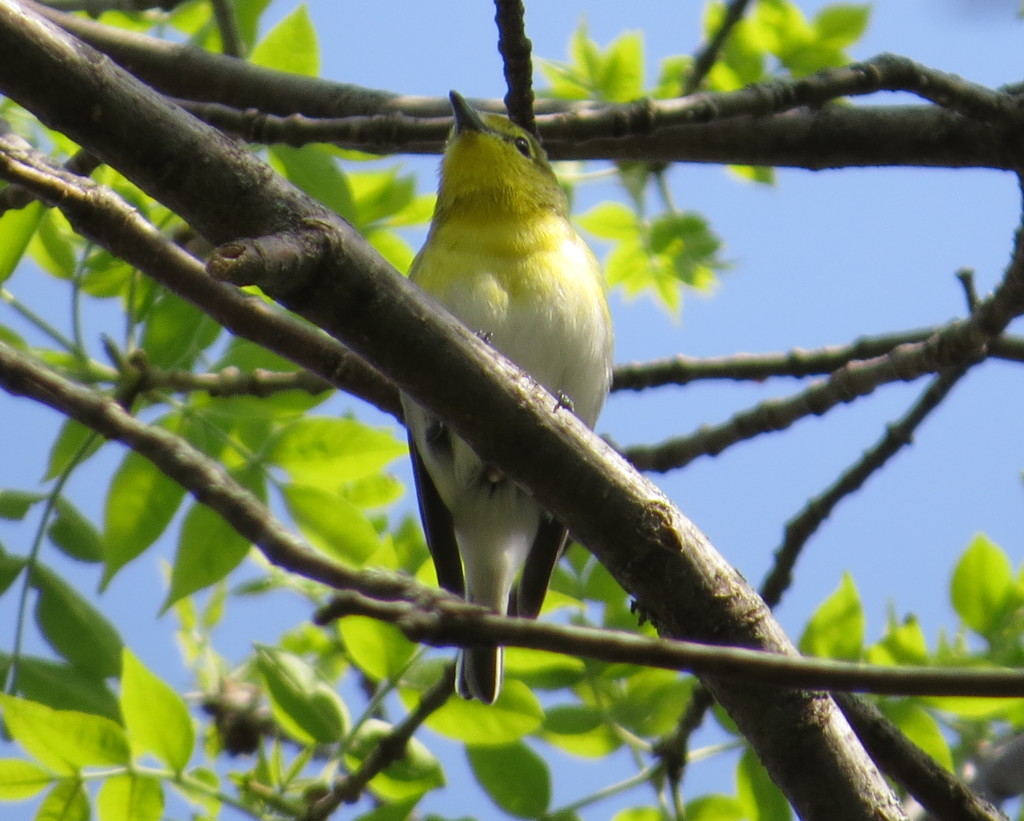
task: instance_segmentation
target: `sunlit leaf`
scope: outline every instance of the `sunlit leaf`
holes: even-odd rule
[[[243,561],[251,546],[249,540],[244,537],[218,513],[203,504],[195,503],[186,515],[182,525],[172,570],[170,591],[163,605],[164,610],[181,598],[222,580]]]
[[[249,59],[253,64],[309,76],[316,76],[319,72],[319,56],[316,31],[306,5],[302,4],[280,21],[253,49]]]
[[[845,572],[838,588],[815,612],[806,626],[799,645],[802,654],[852,661],[860,658],[865,628],[865,619],[857,588],[850,574]]]
[[[44,798],[36,810],[34,821],[89,821],[90,811],[88,797],[83,784],[79,779],[63,779],[55,784],[53,788]]]
[[[1,759],[0,764],[0,800],[7,801],[23,800],[37,794],[54,781],[54,774],[32,762],[18,759]]]
[[[390,430],[372,428],[354,419],[322,417],[306,417],[295,422],[284,429],[272,445],[267,457],[270,462],[283,468],[298,483],[328,487],[335,486],[373,474],[407,451],[405,443],[398,440]]]
[[[546,712],[541,733],[543,738],[553,745],[572,754],[592,758],[597,758],[605,756],[622,746],[622,738],[609,723],[605,712],[596,707],[579,704],[550,707]]]
[[[953,606],[960,617],[967,626],[982,636],[991,637],[998,631],[1005,605],[1014,581],[1013,570],[1006,553],[983,534],[977,534],[962,555],[953,572],[951,587],[951,598]]]
[[[907,699],[882,701],[880,707],[885,716],[897,726],[909,739],[948,771],[953,772],[954,763],[950,748],[937,721],[924,709],[919,704]]]
[[[745,811],[745,817],[751,821],[790,821],[793,817],[789,802],[770,778],[764,767],[751,750],[747,748],[742,755],[736,771],[737,796]]]
[[[24,255],[26,250],[42,219],[46,209],[41,201],[33,201],[23,209],[7,209],[0,217],[0,284],[6,281],[14,272]]]
[[[312,545],[325,554],[348,565],[361,566],[380,546],[380,537],[364,512],[337,493],[311,485],[289,484],[280,489],[288,510],[300,531]]]
[[[478,782],[487,792],[490,797],[504,812],[519,818],[537,818],[543,815],[549,807],[551,796],[551,773],[544,759],[522,742],[500,746],[467,746],[467,757]]]
[[[176,772],[181,772],[187,765],[192,754],[194,743],[194,731],[187,705],[175,690],[148,670],[130,651],[124,650],[120,703],[131,746],[138,756],[148,751]]]
[[[260,645],[257,648],[257,662],[275,718],[287,733],[304,743],[334,743],[340,741],[348,724],[348,717],[343,703],[331,685],[323,679],[318,672],[299,657],[276,648]]]
[[[440,734],[469,745],[502,745],[516,741],[538,728],[543,720],[543,711],[536,697],[525,684],[514,680],[506,680],[498,700],[490,706],[478,702],[452,698],[427,720],[427,725]]]
[[[80,712],[56,710],[35,702],[0,694],[0,712],[10,735],[25,751],[40,763],[58,773],[70,774],[85,766],[128,765],[130,753],[123,729],[109,719]]]
[[[159,470],[152,462],[134,451],[128,451],[113,477],[108,490],[104,514],[104,541],[106,557],[105,585],[118,570],[145,550],[164,532],[177,510],[185,494],[184,488]]]
[[[417,649],[395,626],[372,618],[356,616],[350,616],[341,620],[337,626],[348,653],[355,664],[375,681],[387,680],[397,676],[407,664]]]
[[[161,782],[158,778],[138,773],[129,773],[122,775],[114,775],[104,780],[97,794],[96,804],[99,821],[122,821],[127,818],[133,821],[159,821],[163,816],[163,790]]]

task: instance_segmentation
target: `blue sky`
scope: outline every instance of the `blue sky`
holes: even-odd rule
[[[678,319],[644,299],[628,302],[613,294],[618,362],[678,354],[719,355],[846,343],[857,337],[941,323],[964,314],[964,297],[953,273],[963,266],[975,269],[979,292],[991,290],[1003,273],[1021,206],[1012,175],[988,171],[898,170],[780,171],[774,189],[743,183],[716,166],[673,167],[668,176],[677,205],[702,213],[725,242],[724,256],[733,263],[713,296],[687,298]],[[949,572],[975,531],[986,531],[1019,564],[1024,530],[1021,388],[1005,364],[990,361],[970,375],[919,431],[914,444],[840,507],[810,543],[778,616],[794,640],[813,609],[851,572],[867,612],[869,641],[878,637],[889,611],[918,614],[929,638],[958,627],[948,602]],[[754,585],[763,578],[787,520],[872,445],[923,390],[924,382],[889,386],[822,419],[803,420],[787,432],[757,439],[655,480]],[[322,74],[331,79],[412,94],[444,96],[451,87],[470,97],[500,97],[504,91],[490,4],[457,0],[422,3],[383,0],[358,6],[315,0],[309,3],[321,35]],[[888,50],[993,87],[1023,79],[1022,30],[1012,2],[952,0],[878,0],[866,38],[852,52],[858,59]],[[651,81],[661,56],[692,51],[700,41],[699,4],[665,0],[602,2],[529,3],[527,21],[536,56],[562,60],[575,25],[584,18],[594,39],[603,45],[626,28],[643,31]],[[760,385],[699,385],[612,397],[597,428],[622,444],[651,443],[721,421],[765,398],[793,393],[799,383],[780,380]],[[165,619],[154,622],[163,587],[160,567],[150,557],[123,572],[99,602],[120,626],[131,649],[172,683],[187,686]],[[41,474],[58,418],[26,402],[0,396],[0,413],[15,436],[0,467],[0,487],[31,488]],[[309,614],[286,603],[272,614],[241,604],[220,637],[229,655],[241,658],[254,639],[272,641],[284,627]],[[103,506],[95,479],[120,458],[109,446],[104,459],[72,481],[71,494],[97,522]],[[575,785],[560,787],[555,801],[568,799],[617,777],[609,767],[566,762]],[[60,290],[22,271],[9,287],[41,310]],[[699,790],[732,788],[728,770],[699,764],[692,777]],[[436,157],[402,159],[426,189],[434,186]],[[0,538],[12,552],[25,552],[26,528],[2,527]],[[114,317],[99,312],[85,318],[90,334],[108,332]],[[449,807],[464,783],[457,780],[432,805]],[[582,207],[610,194],[608,187],[581,194]],[[611,805],[598,806],[584,816],[595,819],[612,817]],[[875,95],[867,104],[905,102],[903,95]],[[487,815],[485,799],[474,797],[465,810]],[[0,601],[0,625],[10,623],[4,601]],[[809,17],[823,3],[801,2]],[[278,14],[293,8],[292,2],[277,2]]]

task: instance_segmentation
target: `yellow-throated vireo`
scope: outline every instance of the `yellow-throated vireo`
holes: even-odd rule
[[[478,114],[457,92],[450,93],[455,123],[442,160],[438,198],[427,240],[411,266],[410,278],[483,338],[566,402],[588,426],[594,423],[609,390],[612,356],[612,329],[599,263],[570,223],[567,200],[536,138],[504,117]],[[530,495],[476,456],[466,443],[408,398],[403,399],[421,515],[440,584],[446,589],[499,613],[534,618],[539,613],[554,566],[567,541],[567,529],[548,515]],[[494,703],[502,683],[502,651],[500,647],[467,648],[459,653],[457,691],[464,697]]]

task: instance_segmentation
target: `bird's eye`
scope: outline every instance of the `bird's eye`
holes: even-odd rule
[[[514,140],[514,144],[518,151],[525,157],[530,158],[531,156],[531,150],[529,141],[523,137],[518,137]]]

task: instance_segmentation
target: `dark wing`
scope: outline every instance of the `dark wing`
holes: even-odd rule
[[[518,617],[534,619],[539,613],[555,566],[567,542],[568,530],[558,521],[544,514],[541,518],[537,533],[525,563],[517,590],[510,604],[510,611]]]
[[[440,587],[462,598],[466,594],[462,566],[454,531],[452,516],[442,500],[428,472],[416,445],[410,435],[408,441],[421,518],[427,542],[435,567]]]

